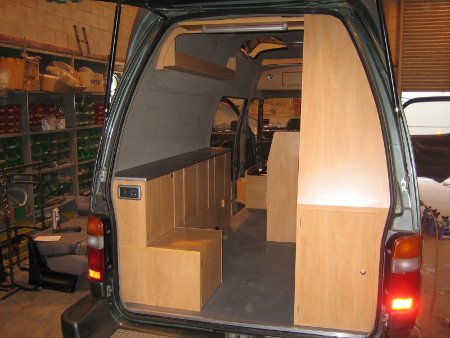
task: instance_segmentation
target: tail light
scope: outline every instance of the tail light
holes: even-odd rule
[[[88,276],[91,281],[99,282],[104,281],[105,268],[104,259],[104,226],[102,222],[99,218],[92,216],[88,216],[88,223],[87,229],[88,249],[87,251],[88,255]]]
[[[389,315],[388,327],[391,329],[405,329],[413,327],[417,313],[420,293],[420,270],[422,246],[422,237],[418,235],[399,237],[390,243],[388,251],[389,255],[387,261],[385,285],[384,303]]]

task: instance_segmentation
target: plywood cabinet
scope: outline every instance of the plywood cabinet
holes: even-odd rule
[[[202,159],[196,163],[188,156],[163,161],[163,162],[125,171],[122,177],[115,177],[113,184],[113,198],[117,224],[119,255],[120,291],[123,302],[188,310],[199,311],[221,283],[222,279],[222,231],[213,230],[218,223],[222,226],[229,224],[231,215],[230,192],[230,156],[223,151],[205,149],[193,154],[193,159],[200,154]],[[140,193],[131,197],[119,198],[119,189],[122,185],[136,189],[140,189]],[[176,169],[169,171],[171,163]],[[189,165],[181,167],[180,163]]]
[[[297,240],[296,267],[297,275],[295,284],[294,317],[294,323],[298,325],[334,328],[365,332],[371,329],[376,311],[377,302],[379,265],[379,254],[383,229],[380,225],[386,219],[387,210],[372,208],[310,206],[302,205],[300,209],[300,222],[297,228]]]
[[[388,167],[379,114],[364,67],[347,30],[339,19],[326,15],[305,15],[302,92],[302,115],[298,181],[294,319],[294,325],[357,331],[367,333],[373,329],[377,317],[376,306],[378,300],[380,251],[390,203]]]

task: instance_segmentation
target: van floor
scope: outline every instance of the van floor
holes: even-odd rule
[[[270,326],[293,327],[293,314],[295,259],[295,243],[266,242],[267,215],[265,210],[253,209],[244,209],[232,218],[230,229],[224,229],[223,254],[223,282],[205,305],[201,312],[186,311],[158,308],[128,303],[127,306],[130,310],[138,312],[155,312],[195,319],[255,324]]]

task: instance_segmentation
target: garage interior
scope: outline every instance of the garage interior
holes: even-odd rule
[[[1,115],[15,117],[15,122],[0,132],[4,167],[16,167],[31,178],[31,184],[14,183],[14,175],[7,178],[12,185],[9,206],[13,214],[9,220],[14,231],[6,231],[5,210],[0,216],[2,267],[4,271],[0,297],[5,296],[0,302],[0,336],[5,337],[35,336],[40,337],[60,337],[60,315],[66,308],[89,292],[89,285],[83,269],[86,263],[79,255],[72,255],[76,272],[65,270],[66,263],[52,260],[53,252],[45,260],[52,271],[80,276],[65,280],[65,286],[71,293],[45,289],[26,291],[7,287],[13,275],[17,283],[28,284],[30,272],[20,270],[30,268],[27,237],[52,235],[46,229],[58,222],[55,208],[59,211],[59,221],[84,231],[88,206],[87,194],[90,188],[96,151],[105,118],[104,101],[105,76],[114,11],[112,5],[85,0],[77,4],[59,4],[43,0],[17,2],[8,0],[0,3],[0,57],[6,59],[24,59],[29,70],[33,68],[43,75],[15,86],[10,83],[1,92],[4,96],[0,98]],[[259,219],[268,218],[266,202],[258,184],[251,185],[252,175],[236,183],[246,188],[237,190],[237,199],[248,207],[232,217],[230,230],[224,234],[224,250],[236,250],[231,244],[251,234],[252,244],[240,247],[239,255],[247,268],[232,264],[230,288],[249,287],[244,294],[258,298],[258,281],[265,271],[251,271],[251,252],[260,251],[267,266],[276,270],[278,259],[293,267],[274,274],[272,269],[266,278],[274,287],[273,304],[264,299],[250,305],[245,298],[233,299],[222,288],[206,306],[203,311],[213,313],[226,303],[230,311],[223,320],[234,320],[242,316],[254,316],[254,320],[275,325],[292,321],[292,314],[276,310],[287,306],[293,310],[292,286],[282,281],[293,281],[296,247],[288,243],[278,243],[270,248],[261,245],[270,227],[254,229]],[[405,101],[419,94],[450,93],[450,82],[447,44],[450,38],[450,27],[441,14],[450,12],[450,5],[445,1],[428,4],[414,0],[385,0],[384,4],[398,87]],[[442,164],[443,175],[434,178],[443,184],[427,178],[419,180],[420,197],[431,213],[424,210],[421,302],[415,332],[411,337],[447,337],[450,333],[450,234],[434,229],[433,212],[445,229],[445,216],[450,214],[449,176],[448,165]],[[287,113],[283,109],[283,98],[274,97],[264,113],[268,135],[271,128],[299,130],[293,123],[301,117],[301,99],[291,103],[293,109]],[[125,63],[126,45],[136,11],[125,5],[116,64],[117,75],[122,71]],[[448,153],[439,153],[435,157],[426,159],[417,166],[419,173],[443,163]],[[23,12],[36,32],[31,35],[30,28],[12,29]],[[55,79],[57,73],[73,71],[80,75],[62,82]],[[419,129],[433,127],[427,119],[419,116],[412,124]],[[222,122],[215,122],[218,137],[224,135],[222,128],[229,130],[228,120],[225,116]],[[444,134],[450,133],[450,117],[437,128]],[[44,28],[43,21],[54,19],[54,28]],[[83,81],[83,76],[95,80],[89,89]],[[83,246],[78,243],[69,249],[83,253]],[[269,250],[280,253],[275,261],[270,260]],[[417,147],[424,140],[413,137],[413,145]],[[45,244],[38,243],[40,254],[45,255]],[[279,140],[274,137],[270,142],[273,148]],[[285,65],[295,69],[299,64]],[[9,268],[14,261],[13,274]],[[266,182],[266,189],[270,189],[270,182]],[[41,21],[36,20],[36,16],[42,16]],[[23,58],[24,49],[28,57]]]

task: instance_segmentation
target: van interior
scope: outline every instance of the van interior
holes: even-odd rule
[[[336,331],[371,332],[376,323],[379,296],[380,248],[391,201],[386,153],[379,114],[366,71],[347,29],[339,19],[325,14],[307,14],[296,16],[262,16],[202,19],[179,22],[166,32],[146,65],[127,111],[116,155],[112,191],[118,246],[120,300],[128,312],[199,321],[261,327],[293,332],[313,327]]]

